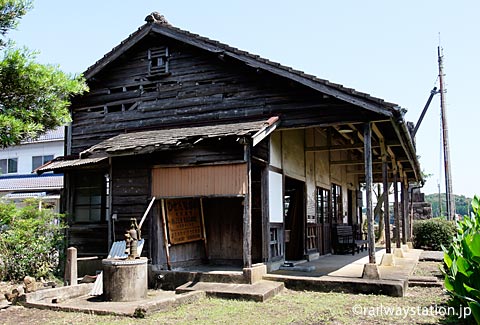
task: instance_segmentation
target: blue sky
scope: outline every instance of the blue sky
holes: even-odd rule
[[[477,35],[480,30],[480,2],[476,1],[357,1],[269,1],[212,1],[97,0],[69,1],[53,0],[43,1],[37,0],[32,11],[23,18],[18,29],[10,34],[17,44],[40,51],[39,60],[43,63],[59,64],[65,72],[81,73],[144,23],[145,16],[154,10],[160,12],[175,26],[228,44],[320,77],[396,103],[408,110],[407,119],[416,122],[438,75],[437,48],[440,37],[445,57],[447,115],[448,119],[454,193],[470,196],[480,192],[480,178],[476,167],[480,159],[477,141],[480,118],[476,89],[480,68],[477,59],[480,53],[480,43]],[[423,169],[431,175],[424,188],[425,193],[436,193],[438,181],[444,193],[444,179],[441,171],[439,101],[438,94],[434,99],[424,121],[417,134],[417,149]]]

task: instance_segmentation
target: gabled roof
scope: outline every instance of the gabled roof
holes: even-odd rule
[[[302,72],[228,45],[181,29],[170,25],[159,13],[152,13],[144,19],[148,22],[142,26],[85,71],[84,75],[87,80],[93,78],[106,67],[145,38],[152,34],[161,35],[165,37],[203,50],[224,58],[228,58],[243,63],[247,67],[268,72],[279,77],[295,82],[354,106],[376,113],[390,121],[409,161],[414,169],[414,179],[421,180],[420,167],[416,155],[414,146],[410,134],[405,125],[404,112],[398,105],[356,90]],[[90,150],[95,150],[93,146]]]
[[[86,79],[92,78],[104,68],[144,38],[151,33],[156,33],[164,36],[216,54],[226,56],[242,62],[253,68],[263,70],[299,83],[333,97],[360,107],[391,117],[400,110],[397,104],[387,102],[381,99],[329,81],[280,64],[250,53],[205,37],[186,31],[168,24],[164,18],[157,13],[153,13],[146,18],[147,23],[142,26],[109,52],[101,59],[87,69],[84,74]]]

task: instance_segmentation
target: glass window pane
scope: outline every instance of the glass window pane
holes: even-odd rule
[[[76,207],[74,213],[74,217],[77,222],[88,222],[90,219],[90,208],[88,207]]]
[[[101,208],[92,208],[90,211],[90,221],[92,221],[97,222],[101,220]]]
[[[14,159],[8,159],[8,173],[16,173],[18,169],[18,162],[17,164],[18,159],[16,158],[12,158]]]
[[[44,164],[52,160],[53,160],[54,156],[52,155],[45,155],[47,156],[43,156],[43,164]]]
[[[99,222],[104,219],[105,207],[104,205],[105,201],[105,179],[102,173],[78,173],[75,178],[75,185],[74,202],[75,206],[74,211],[75,211],[74,220],[78,222]]]
[[[32,170],[34,170],[39,167],[41,166],[43,161],[42,156],[33,156],[32,159]]]
[[[75,203],[79,205],[86,205],[90,204],[90,191],[87,189],[78,189],[77,192]]]
[[[1,159],[0,162],[0,173],[2,174],[6,174],[8,172],[7,169],[7,160],[5,159]]]

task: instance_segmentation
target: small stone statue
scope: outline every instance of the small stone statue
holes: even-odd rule
[[[125,236],[126,247],[125,254],[129,255],[128,256],[127,259],[131,260],[132,259],[136,259],[140,258],[139,254],[138,253],[138,241],[141,240],[141,232],[139,228],[137,223],[136,218],[131,218],[131,223],[130,228],[126,231]]]

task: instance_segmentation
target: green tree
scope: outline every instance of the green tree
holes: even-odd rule
[[[15,145],[25,140],[35,138],[44,133],[59,126],[64,125],[70,121],[69,108],[71,96],[82,93],[88,89],[82,76],[73,76],[62,72],[58,66],[40,64],[36,62],[36,53],[27,49],[18,49],[14,47],[12,42],[8,42],[4,39],[9,30],[16,27],[18,21],[31,7],[31,1],[23,0],[0,0],[0,34],[2,38],[1,42],[3,58],[0,62],[0,146],[5,147]]]
[[[441,214],[440,216],[439,203],[439,194],[431,194],[425,195],[425,201],[432,204],[432,213],[434,217],[439,217],[446,214],[446,199],[445,193],[440,193],[441,205]],[[456,213],[460,215],[469,215],[471,211],[470,205],[473,199],[468,198],[463,195],[454,195]]]
[[[0,201],[0,280],[21,280],[24,276],[29,275],[36,278],[43,277],[48,277],[59,273],[64,251],[64,233],[65,225],[63,221],[64,216],[56,213],[48,209],[39,209],[39,202],[35,200],[27,200],[23,208],[18,208],[12,203]]]

